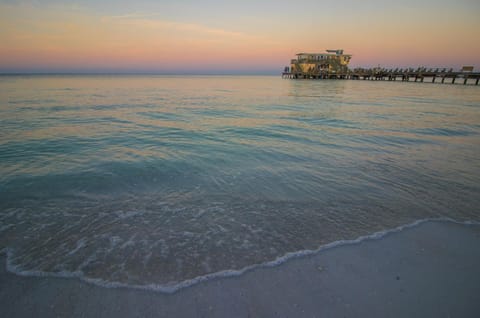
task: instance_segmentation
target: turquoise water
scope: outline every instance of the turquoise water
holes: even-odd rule
[[[8,253],[9,269],[21,274],[74,276],[101,283],[115,285],[171,287],[203,276],[269,262],[290,253],[296,253],[341,240],[351,239],[428,218],[448,217],[460,221],[480,221],[480,88],[474,86],[360,81],[327,81],[283,80],[279,77],[213,76],[47,76],[0,76],[0,249]]]

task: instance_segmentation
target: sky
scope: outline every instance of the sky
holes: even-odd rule
[[[352,56],[351,66],[415,67],[419,66],[460,68],[464,65],[472,65],[480,71],[480,0],[404,0],[400,1],[380,0],[263,0],[183,0],[169,1],[139,0],[29,1],[0,0],[0,73],[24,72],[139,73],[212,74],[278,74],[298,52],[322,52],[327,49],[343,49]]]

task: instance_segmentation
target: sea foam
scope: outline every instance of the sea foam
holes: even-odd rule
[[[69,272],[68,271],[52,272],[25,270],[20,266],[13,263],[14,250],[10,248],[5,248],[0,252],[6,254],[6,269],[10,272],[20,276],[43,277],[72,278],[76,278],[88,283],[107,288],[127,288],[144,290],[165,293],[173,293],[185,288],[213,280],[218,279],[240,276],[248,272],[259,269],[277,267],[291,260],[310,256],[318,254],[330,249],[348,245],[352,245],[359,244],[366,241],[381,239],[389,235],[403,231],[410,228],[416,227],[428,222],[448,222],[463,225],[480,225],[480,221],[457,221],[450,218],[440,217],[442,218],[433,218],[423,219],[391,229],[383,230],[351,240],[339,240],[323,245],[316,249],[312,250],[303,250],[289,253],[270,261],[259,264],[255,264],[239,269],[228,269],[204,275],[178,282],[173,282],[165,284],[147,284],[141,285],[129,284],[88,277],[81,271]]]

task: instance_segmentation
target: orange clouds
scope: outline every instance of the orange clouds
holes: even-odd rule
[[[139,15],[117,16],[101,16],[89,15],[84,12],[49,11],[31,7],[23,8],[20,14],[14,11],[20,9],[15,7],[2,8],[2,19],[0,26],[4,31],[0,35],[4,44],[0,50],[1,63],[19,67],[31,65],[42,65],[48,67],[78,67],[82,66],[104,68],[136,68],[160,70],[164,69],[173,70],[202,64],[219,65],[224,67],[245,60],[253,64],[264,55],[264,61],[272,52],[264,52],[271,40],[256,36],[198,25],[159,20]]]

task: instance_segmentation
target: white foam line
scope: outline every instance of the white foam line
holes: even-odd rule
[[[259,264],[254,264],[243,268],[239,270],[225,270],[197,277],[180,282],[175,282],[163,284],[133,285],[116,282],[110,282],[100,279],[85,277],[83,272],[79,271],[71,272],[58,272],[54,273],[39,271],[32,271],[24,270],[12,263],[13,254],[13,250],[9,248],[4,248],[0,253],[6,253],[6,267],[7,271],[20,276],[49,277],[72,278],[77,278],[88,283],[108,288],[123,288],[136,289],[159,292],[171,294],[185,288],[207,281],[220,278],[236,277],[257,269],[276,267],[290,260],[303,257],[317,254],[321,252],[338,246],[358,244],[368,240],[376,240],[384,237],[390,234],[399,232],[409,228],[415,227],[427,222],[449,222],[464,225],[480,225],[480,221],[457,221],[453,219],[444,217],[438,218],[429,218],[418,220],[414,222],[391,229],[377,232],[369,235],[361,236],[356,239],[335,241],[321,246],[317,249],[313,250],[304,250],[288,253],[271,261]]]

